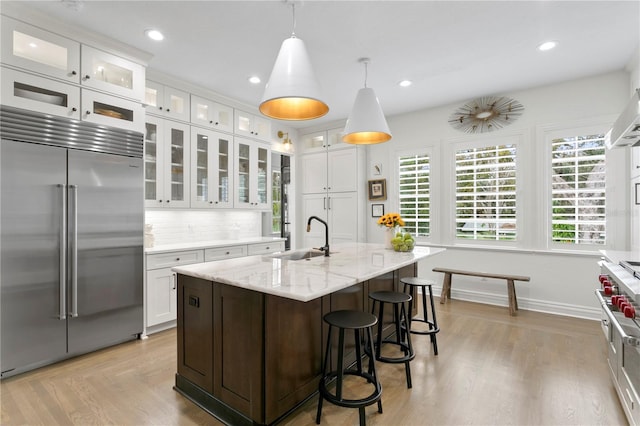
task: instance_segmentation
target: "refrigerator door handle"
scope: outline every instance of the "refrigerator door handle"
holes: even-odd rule
[[[67,250],[67,199],[66,184],[59,184],[57,185],[61,190],[61,213],[60,236],[59,271],[59,320],[66,320],[66,288]]]
[[[78,291],[77,292],[78,250],[77,244],[78,238],[78,214],[78,189],[77,185],[68,185],[73,194],[71,218],[73,229],[71,244],[71,308],[70,317],[78,317],[78,305],[77,301]]]

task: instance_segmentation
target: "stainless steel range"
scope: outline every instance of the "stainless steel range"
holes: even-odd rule
[[[604,261],[600,263],[601,273],[599,277],[601,288],[595,291],[602,307],[602,319],[601,324],[608,343],[608,363],[613,382],[630,425],[640,425],[640,262],[632,261],[620,261],[618,264]]]

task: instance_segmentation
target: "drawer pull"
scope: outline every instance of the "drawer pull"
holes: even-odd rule
[[[224,254],[228,255],[231,253],[228,251]]]
[[[176,258],[176,261],[180,261],[181,260],[178,256],[178,258]]]

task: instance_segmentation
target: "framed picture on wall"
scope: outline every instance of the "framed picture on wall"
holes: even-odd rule
[[[370,201],[382,201],[386,200],[386,179],[379,179],[375,180],[368,180],[368,196]]]
[[[384,204],[372,204],[372,217],[380,217],[384,215]]]

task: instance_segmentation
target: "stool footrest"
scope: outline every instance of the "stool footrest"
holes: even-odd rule
[[[327,389],[327,385],[335,381],[337,378],[338,373],[334,371],[324,376],[320,383],[319,391],[326,400],[336,405],[351,408],[357,408],[374,404],[381,398],[382,390],[380,385],[375,386],[375,378],[371,375],[365,372],[360,373],[356,371],[350,371],[348,370],[343,372],[344,375],[351,375],[360,377],[366,380],[374,386],[374,390],[369,396],[359,399],[351,399],[339,398]]]

